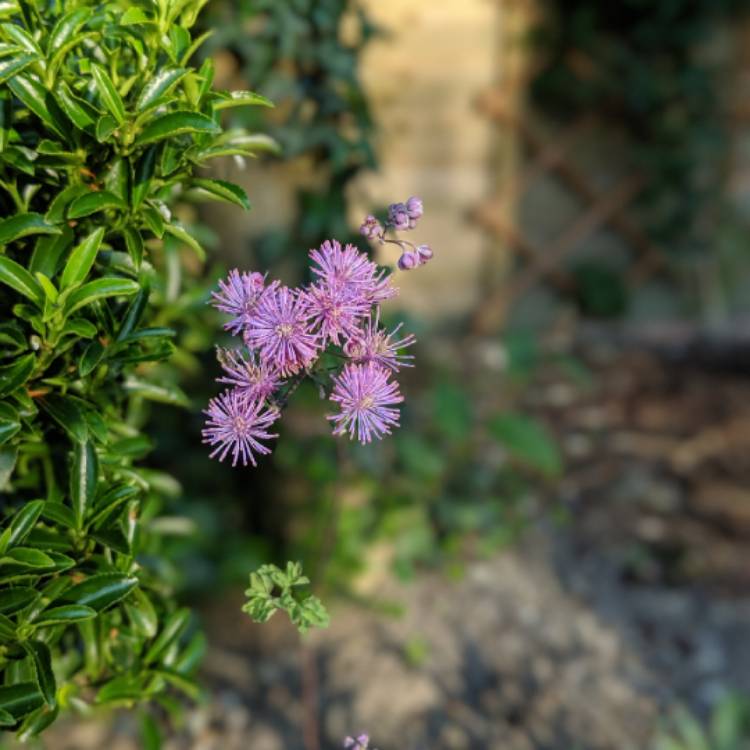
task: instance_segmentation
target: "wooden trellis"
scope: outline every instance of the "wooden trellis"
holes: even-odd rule
[[[664,267],[664,256],[628,213],[628,209],[645,184],[643,175],[633,172],[621,177],[608,189],[600,191],[570,157],[575,145],[594,131],[596,124],[591,117],[582,117],[551,140],[542,137],[526,117],[515,114],[507,103],[517,101],[517,96],[508,95],[510,87],[487,92],[479,102],[480,109],[504,128],[512,129],[519,143],[530,155],[525,164],[508,180],[499,193],[487,199],[475,212],[475,219],[501,241],[516,258],[516,270],[487,291],[485,301],[475,315],[473,329],[478,333],[487,333],[501,326],[511,305],[538,283],[547,283],[562,291],[571,291],[574,281],[564,269],[566,258],[595,232],[605,226],[616,232],[631,249],[637,261],[632,265],[627,279],[629,283],[640,283]],[[542,246],[538,246],[525,235],[510,211],[535,181],[552,173],[568,190],[572,191],[584,206],[583,212],[556,237]]]

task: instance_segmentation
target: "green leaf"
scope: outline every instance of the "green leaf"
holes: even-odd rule
[[[10,527],[10,532],[8,540],[7,548],[13,547],[22,543],[33,528],[42,512],[45,502],[44,500],[34,500],[26,503],[13,517]]]
[[[64,268],[60,283],[61,290],[80,283],[84,281],[93,265],[105,233],[105,227],[99,227],[82,241],[72,252]]]
[[[128,601],[125,605],[125,610],[134,628],[146,638],[151,639],[155,637],[158,631],[159,618],[155,609],[152,603],[146,594],[142,589],[136,588]]]
[[[8,58],[0,62],[0,85],[5,83],[11,78],[25,69],[40,58],[35,54],[25,54],[17,57]]]
[[[108,703],[130,702],[142,699],[144,692],[143,677],[134,677],[130,675],[123,675],[112,679],[103,686],[98,692],[95,700],[96,704],[100,705]]]
[[[166,67],[155,73],[142,90],[136,102],[136,108],[139,114],[158,103],[161,98],[166,94],[189,72],[183,68],[174,68]]]
[[[171,644],[176,639],[177,639],[187,626],[190,619],[190,610],[183,608],[172,613],[166,620],[160,633],[144,657],[144,663],[149,664],[155,661]]]
[[[101,361],[105,352],[105,347],[101,344],[99,340],[92,340],[86,347],[79,361],[79,372],[82,377],[88,376],[98,365]]]
[[[4,444],[20,431],[21,427],[20,418],[17,411],[9,404],[4,402],[0,402],[0,445]]]
[[[40,405],[71,437],[77,443],[85,442],[88,437],[88,428],[82,412],[75,401],[70,398],[54,394],[49,394],[38,400]]]
[[[97,110],[90,104],[86,101],[76,96],[70,89],[65,81],[61,81],[56,85],[54,94],[62,110],[73,123],[80,129],[90,134],[93,134],[100,116]]]
[[[104,115],[97,120],[95,131],[96,138],[101,144],[107,141],[117,129],[118,125],[116,120],[109,115]]]
[[[167,384],[160,385],[139,379],[134,376],[130,376],[125,381],[124,386],[127,391],[138,395],[148,400],[178,406],[189,407],[190,401],[183,391],[176,386]]]
[[[235,91],[226,93],[217,93],[217,98],[213,103],[214,110],[220,110],[233,107],[246,106],[254,106],[256,105],[273,108],[275,106],[273,102],[262,95],[249,91]]]
[[[145,150],[135,166],[134,171],[133,189],[131,195],[131,202],[134,209],[138,208],[148,194],[155,169],[158,146],[151,146]]]
[[[31,658],[34,665],[35,676],[37,685],[46,703],[50,707],[54,707],[56,702],[56,682],[52,668],[50,651],[47,645],[40,641],[33,640],[23,642],[23,648]]]
[[[118,573],[106,573],[92,576],[84,581],[74,586],[66,592],[63,597],[64,601],[89,607],[99,612],[125,598],[138,584],[137,578]]]
[[[62,47],[72,38],[91,15],[91,11],[87,8],[76,8],[59,17],[47,39],[46,50],[48,56],[54,54],[58,49]]]
[[[37,686],[34,682],[24,682],[8,686],[0,687],[0,709],[14,717],[17,720],[39,707],[44,703],[44,698]]]
[[[6,551],[0,559],[0,564],[16,565],[29,568],[45,568],[54,566],[54,560],[46,553],[40,550],[29,547],[16,547]]]
[[[12,125],[12,103],[9,91],[5,90],[0,90],[0,152],[4,151],[8,144],[10,137]]]
[[[84,443],[76,443],[74,447],[73,458],[70,476],[70,492],[73,510],[76,518],[76,525],[78,529],[82,528],[84,519],[95,495],[98,478],[98,460],[96,452],[90,440]]]
[[[550,477],[558,476],[562,470],[562,459],[557,445],[543,425],[531,418],[522,415],[512,414],[505,414],[492,419],[489,425],[490,432],[497,440],[501,442],[511,455],[518,460]]]
[[[60,235],[48,235],[42,236],[36,241],[35,246],[28,269],[32,273],[41,273],[50,279],[55,277],[62,257],[72,242],[75,235],[70,227],[63,225]]]
[[[219,199],[239,206],[246,210],[250,210],[250,203],[246,193],[241,187],[233,183],[221,180],[213,179],[197,178],[192,181],[193,186],[197,187],[215,197]]]
[[[36,365],[36,357],[32,352],[16,359],[12,364],[0,368],[0,397],[5,397],[23,385],[31,377]]]
[[[90,215],[99,211],[114,209],[124,211],[128,211],[128,205],[118,196],[108,191],[97,191],[88,193],[74,200],[71,204],[68,213],[69,218],[75,219]]]
[[[0,222],[0,244],[4,245],[27,236],[35,234],[40,234],[57,235],[62,232],[59,228],[47,222],[42,215],[35,213],[16,214],[15,215]]]
[[[30,273],[18,263],[5,256],[0,256],[0,283],[4,283],[40,306],[44,303],[45,296],[43,290],[38,283]]]
[[[136,270],[140,269],[142,262],[144,250],[144,245],[142,237],[139,231],[131,226],[122,228],[121,232],[125,241],[126,248]]]
[[[17,640],[16,631],[16,627],[12,621],[5,615],[0,615],[0,640],[9,643]]]
[[[187,133],[197,133],[218,134],[222,129],[211,118],[198,113],[186,111],[179,111],[166,114],[156,118],[144,128],[135,141],[135,145],[140,146]]]
[[[65,308],[66,317],[78,309],[104,298],[116,296],[127,296],[137,293],[140,287],[135,281],[119,277],[104,277],[87,283],[77,289],[68,297]]]
[[[143,10],[135,6],[131,6],[122,14],[119,21],[120,25],[124,26],[141,24],[152,23],[153,21],[147,17]]]
[[[69,206],[75,199],[90,192],[90,188],[81,184],[76,184],[67,187],[58,193],[52,201],[48,209],[46,216],[47,221],[55,223],[62,222],[67,218],[66,213]]]
[[[0,612],[6,616],[12,614],[21,609],[35,599],[37,595],[37,591],[30,587],[11,587],[0,591]]]
[[[0,449],[0,491],[4,490],[7,486],[16,464],[17,458],[17,450],[8,448]]]
[[[91,70],[101,101],[109,112],[114,118],[118,124],[122,124],[125,120],[125,109],[123,101],[112,80],[106,70],[100,65],[96,63],[91,63]]]
[[[184,226],[176,222],[164,224],[164,228],[167,233],[173,236],[194,250],[196,254],[201,261],[205,261],[206,257],[206,252],[200,244],[187,230]]]
[[[78,604],[73,604],[45,609],[34,622],[33,625],[38,628],[54,625],[66,624],[88,620],[96,617],[97,611],[90,607]]]
[[[71,529],[75,529],[76,525],[75,516],[72,510],[66,505],[62,503],[49,500],[45,502],[42,514],[45,518],[49,519],[62,526]]]
[[[9,87],[20,101],[55,133],[65,140],[67,128],[64,115],[48,91],[37,81],[25,75],[15,74],[8,82]]]
[[[118,507],[139,494],[139,489],[133,486],[121,485],[111,489],[97,501],[94,510],[94,514],[88,523],[91,527],[98,528],[114,511]]]

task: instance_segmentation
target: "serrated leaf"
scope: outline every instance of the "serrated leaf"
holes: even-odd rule
[[[116,296],[129,296],[138,292],[140,286],[134,281],[119,277],[104,277],[87,283],[71,293],[66,302],[65,311],[67,316],[78,309],[101,299]]]
[[[82,241],[79,245],[75,247],[65,265],[60,282],[61,290],[80,283],[84,281],[93,265],[105,233],[105,227],[99,227]]]
[[[137,578],[118,573],[107,573],[94,575],[65,592],[63,599],[67,602],[87,606],[99,612],[125,598],[138,584]]]
[[[192,182],[193,186],[201,189],[216,198],[237,205],[246,210],[250,210],[250,203],[246,193],[241,187],[233,183],[227,181],[215,179],[196,178]]]
[[[90,192],[77,198],[71,203],[68,212],[68,217],[72,219],[80,218],[101,211],[113,209],[124,211],[128,211],[128,204],[118,196],[108,191],[98,191],[96,192]]]
[[[171,68],[167,67],[157,72],[150,79],[141,92],[137,100],[136,107],[139,113],[150,108],[155,104],[165,95],[189,72],[183,68]]]
[[[100,65],[96,63],[91,63],[91,70],[101,101],[119,125],[125,121],[125,109],[123,101],[112,80],[106,70]]]
[[[36,365],[36,357],[33,353],[29,353],[17,359],[11,364],[6,366],[0,367],[0,397],[4,397],[8,395],[24,384],[31,376]]]
[[[48,647],[45,643],[35,640],[22,642],[23,648],[31,658],[34,665],[35,676],[37,685],[46,703],[50,707],[54,707],[56,702],[56,682],[52,668],[51,655]]]
[[[166,114],[156,118],[144,128],[136,139],[135,144],[140,146],[188,133],[196,133],[217,134],[222,130],[212,119],[199,113],[186,111],[179,111]]]
[[[37,213],[26,213],[15,215],[0,222],[0,245],[4,245],[30,235],[36,234],[59,235],[62,231],[52,224],[48,223],[44,216]]]

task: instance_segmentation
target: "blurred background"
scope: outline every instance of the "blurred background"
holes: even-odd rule
[[[341,746],[344,735],[368,730],[379,750],[739,750],[750,747],[750,109],[750,1],[732,0],[210,0],[201,23],[215,32],[202,51],[216,60],[218,86],[253,89],[276,101],[275,110],[243,112],[238,123],[274,137],[281,149],[251,163],[223,163],[216,174],[245,185],[254,207],[247,215],[223,206],[185,210],[184,219],[213,251],[209,268],[187,267],[171,322],[182,328],[180,353],[164,372],[165,381],[180,382],[194,408],[158,407],[151,415],[156,452],[149,461],[180,479],[162,513],[173,580],[199,609],[209,639],[203,672],[209,695],[164,733],[165,748],[319,750]],[[402,294],[386,311],[417,334],[417,366],[402,379],[406,399],[400,432],[380,444],[360,450],[327,435],[323,404],[314,389],[298,391],[274,454],[255,471],[210,463],[200,442],[201,407],[216,392],[214,351],[221,322],[205,305],[208,289],[230,268],[266,270],[292,284],[304,279],[308,249],[331,237],[355,241],[362,216],[412,195],[422,196],[426,210],[417,235],[436,252],[429,266],[399,277]],[[263,562],[299,559],[333,615],[332,627],[301,639],[280,615],[261,627],[240,612],[248,572]],[[113,722],[67,724],[45,739],[49,748],[154,747],[159,730],[124,713]],[[385,251],[376,260],[387,266],[397,258]]]

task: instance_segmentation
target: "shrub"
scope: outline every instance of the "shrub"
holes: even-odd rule
[[[197,691],[191,679],[203,643],[186,610],[177,607],[159,555],[159,510],[176,485],[170,477],[142,465],[151,443],[143,430],[144,401],[187,404],[183,392],[153,377],[154,367],[175,353],[174,332],[160,324],[179,292],[181,264],[196,263],[184,251],[203,257],[203,249],[173,212],[177,202],[210,198],[248,207],[247,195],[234,184],[196,176],[197,169],[217,157],[250,154],[259,140],[241,131],[222,131],[220,115],[225,108],[269,103],[254,93],[213,91],[211,61],[194,70],[188,63],[204,37],[194,39],[190,31],[205,0],[27,2],[0,3],[0,204],[4,218],[0,223],[0,480],[2,519],[0,535],[0,724],[28,738],[50,725],[61,709],[89,704],[129,703],[152,697],[167,702],[167,686],[192,695]]]

